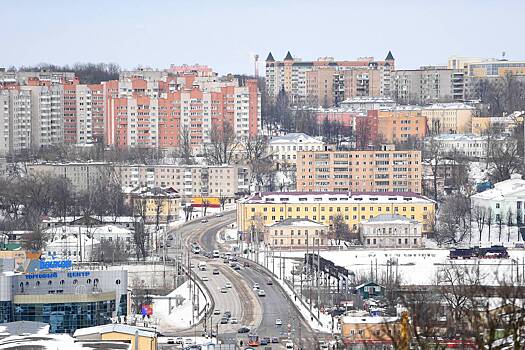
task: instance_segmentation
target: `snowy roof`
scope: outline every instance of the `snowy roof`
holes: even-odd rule
[[[517,195],[521,195],[525,196],[525,180],[521,179],[521,175],[517,174],[513,174],[510,179],[494,184],[494,188],[476,194],[472,196],[473,199],[492,200],[503,200],[507,196]]]
[[[364,224],[369,223],[375,224],[373,223],[378,223],[384,224],[382,223],[402,224],[413,223],[417,225],[418,221],[407,218],[397,214],[383,214],[370,218],[369,220],[361,222]]]
[[[105,223],[131,223],[141,219],[136,219],[132,216],[92,216],[91,218],[96,219],[94,220],[99,220]],[[49,217],[42,220],[43,223],[69,223],[83,218],[83,216],[67,216],[65,217]]]
[[[49,324],[47,323],[32,321],[17,321],[13,322],[4,323],[0,324],[0,335],[6,334],[7,335],[14,335],[31,334],[35,335],[37,334],[41,335],[49,333]]]
[[[383,317],[375,316],[377,317],[367,316],[363,317],[349,316],[343,316],[340,321],[344,324],[380,324],[391,323],[399,321],[399,317]]]
[[[305,204],[320,203],[344,203],[348,204],[369,203],[414,203],[427,204],[432,205],[434,201],[422,195],[411,192],[259,192],[240,200],[239,203],[256,204],[268,203],[273,204],[291,203],[296,204],[301,203]]]
[[[88,349],[78,344],[76,344],[71,336],[67,334],[50,334],[40,335],[35,335],[11,336],[4,338],[0,344],[0,349],[27,349],[50,350],[64,349],[73,350],[77,350]]]
[[[476,108],[474,107],[464,103],[436,103],[422,108],[425,110],[442,109],[451,109],[449,110],[456,109],[468,109],[473,110]]]
[[[270,141],[269,140],[269,144],[282,143],[291,143],[306,142],[323,144],[323,142],[322,141],[303,133],[288,133],[288,134],[281,136],[272,137]]]
[[[117,235],[129,235],[132,233],[129,229],[119,226],[112,225],[108,225],[89,227],[82,225],[69,225],[67,226],[62,226],[51,228],[45,230],[46,233],[51,233],[69,235],[75,235],[80,232],[83,234],[100,234],[111,233]]]
[[[356,104],[365,103],[387,103],[396,104],[396,102],[392,99],[387,97],[377,96],[363,96],[361,97],[355,97],[347,99],[342,102],[342,104],[349,104],[358,103]]]
[[[54,240],[47,245],[47,249],[54,248],[52,247],[58,246],[65,245],[69,246],[70,245],[74,246],[78,244],[78,238],[71,235],[65,236],[67,237],[56,239]],[[82,235],[82,245],[91,245],[89,244],[97,245],[101,243],[96,239],[92,239],[90,238],[86,235]]]
[[[124,324],[107,324],[103,325],[78,329],[75,332],[73,336],[76,338],[77,337],[87,336],[97,334],[103,334],[112,332],[123,333],[127,334],[134,335],[138,332],[139,336],[149,337],[152,338],[156,337],[156,332],[154,329],[132,326]]]
[[[290,226],[297,227],[312,227],[314,226],[323,228],[327,226],[309,219],[288,218],[286,219],[278,222],[271,225],[269,226],[274,227]]]

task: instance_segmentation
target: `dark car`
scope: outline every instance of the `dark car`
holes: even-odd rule
[[[228,318],[224,317],[222,318],[221,319],[220,323],[223,324],[227,324],[228,322]]]
[[[240,268],[239,264],[234,264],[236,265],[232,268],[237,271],[241,270],[241,266]]]
[[[249,333],[250,331],[251,330],[247,327],[242,327],[238,329],[238,333]]]
[[[269,338],[262,338],[260,341],[260,345],[268,345],[269,341]]]
[[[231,312],[229,311],[225,311],[223,315],[225,316],[223,317],[230,318],[231,316]]]
[[[244,262],[243,265],[245,267],[249,267],[250,266],[248,262]]]
[[[212,274],[215,275],[219,275],[219,270],[217,269],[213,269]]]
[[[267,285],[273,285],[273,281],[270,279],[267,280]]]

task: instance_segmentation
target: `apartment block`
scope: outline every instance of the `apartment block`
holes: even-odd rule
[[[123,187],[137,187],[141,186],[152,187],[170,187],[174,189],[182,196],[186,197],[205,196],[234,198],[240,193],[245,193],[249,192],[249,184],[250,180],[248,167],[233,165],[214,166],[194,165],[123,165],[121,166],[116,166],[115,170],[119,177]]]
[[[466,97],[466,80],[464,71],[459,69],[450,69],[444,66],[425,66],[414,70],[396,70],[393,74],[391,96],[398,102],[402,104],[415,104],[424,105],[441,102],[465,101]]]
[[[2,140],[0,144],[0,150],[4,155],[10,152],[18,152],[31,149],[32,143],[32,124],[31,120],[32,114],[32,92],[28,90],[12,89],[0,91],[0,102],[2,106],[0,113]]]
[[[109,163],[99,162],[89,162],[85,163],[42,163],[26,164],[26,170],[28,175],[43,175],[45,174],[64,178],[70,181],[72,188],[76,191],[81,192],[91,190],[101,179],[103,175],[111,174],[113,170],[113,165]]]
[[[434,134],[447,133],[469,133],[472,128],[472,119],[475,115],[476,111],[474,107],[463,103],[439,103],[424,107],[421,110],[421,114],[427,118],[427,124],[430,132]]]
[[[390,110],[378,111],[378,129],[379,139],[385,143],[392,144],[403,143],[418,140],[422,140],[425,138],[427,131],[426,117],[416,110],[411,110],[394,109]]]
[[[296,174],[297,190],[307,192],[353,191],[374,192],[406,192],[421,193],[421,184],[422,168],[420,151],[395,151],[394,146],[383,146],[382,150],[322,151],[298,152],[297,170]]]
[[[238,230],[247,233],[254,227],[269,226],[287,219],[307,219],[331,227],[335,216],[341,216],[351,229],[357,230],[360,223],[382,214],[396,214],[417,221],[423,225],[422,231],[427,233],[432,227],[428,224],[435,216],[435,202],[421,195],[405,192],[392,192],[388,193],[374,192],[265,192],[256,193],[237,202],[237,216]]]
[[[312,61],[304,61],[293,57],[289,51],[283,61],[276,61],[270,52],[266,60],[266,87],[270,97],[275,99],[281,91],[286,92],[292,105],[308,105],[317,107],[322,106],[327,107],[337,105],[346,99],[358,96],[386,96],[390,95],[391,73],[394,69],[395,61],[390,51],[384,61],[377,61],[370,57],[360,58],[354,61],[337,61],[330,57],[325,57]]]

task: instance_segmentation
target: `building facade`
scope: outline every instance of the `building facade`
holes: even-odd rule
[[[293,248],[303,249],[307,247],[323,247],[329,245],[328,234],[329,226],[307,219],[289,218],[268,226],[264,234],[264,238],[265,244],[275,249],[288,248]]]
[[[421,151],[397,151],[391,146],[385,146],[377,151],[369,150],[339,151],[330,150],[326,151],[306,151],[298,152],[296,179],[298,191],[312,192],[325,191],[360,191],[383,192],[408,192],[421,193],[421,180],[422,174]]]
[[[475,116],[475,108],[469,105],[462,103],[440,103],[427,106],[422,108],[421,114],[427,118],[427,124],[430,132],[434,134],[447,133],[469,133],[472,128],[472,117]]]
[[[425,237],[422,231],[422,224],[415,220],[396,214],[382,214],[360,223],[360,236],[361,242],[365,247],[376,248],[420,248],[425,246]]]
[[[294,166],[298,158],[297,157],[298,152],[303,151],[321,151],[324,147],[324,142],[316,138],[307,135],[303,133],[290,133],[282,136],[272,136],[269,141],[268,148],[268,152],[274,161],[280,164],[284,164],[287,163]]]
[[[427,224],[434,216],[434,201],[418,194],[405,192],[390,193],[372,192],[269,192],[267,193],[256,193],[237,202],[237,217],[238,229],[242,232],[250,232],[252,227],[269,226],[286,219],[308,219],[330,227],[335,216],[341,215],[352,230],[357,230],[361,222],[382,214],[397,214],[417,221],[423,224],[423,232],[427,232],[432,228]]]
[[[489,142],[487,136],[479,136],[471,134],[442,134],[432,137],[431,141],[437,144],[442,152],[452,154],[456,153],[457,154],[468,158],[483,159],[487,158],[487,151]],[[491,140],[491,142],[497,142],[497,140]]]
[[[330,57],[324,57],[314,61],[304,61],[293,57],[289,51],[283,61],[276,61],[270,52],[266,60],[266,89],[271,99],[275,99],[282,91],[287,94],[292,105],[302,105],[306,104],[317,107],[321,106],[328,107],[337,105],[345,99],[360,96],[388,96],[390,92],[390,77],[394,67],[395,61],[390,51],[384,61],[378,61],[371,57],[365,57],[352,61],[337,61]]]
[[[13,274],[0,274],[0,321],[8,322],[17,321],[36,321],[50,324],[50,333],[71,333],[80,328],[101,325],[111,323],[111,318],[128,315],[127,276],[127,271],[123,270],[106,271],[96,270],[41,270],[36,272]]]

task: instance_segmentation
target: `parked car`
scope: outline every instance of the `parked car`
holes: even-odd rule
[[[212,274],[215,275],[219,275],[219,271],[216,267],[214,270],[213,268]]]
[[[260,341],[260,345],[268,345],[269,342],[267,338],[261,338]]]

